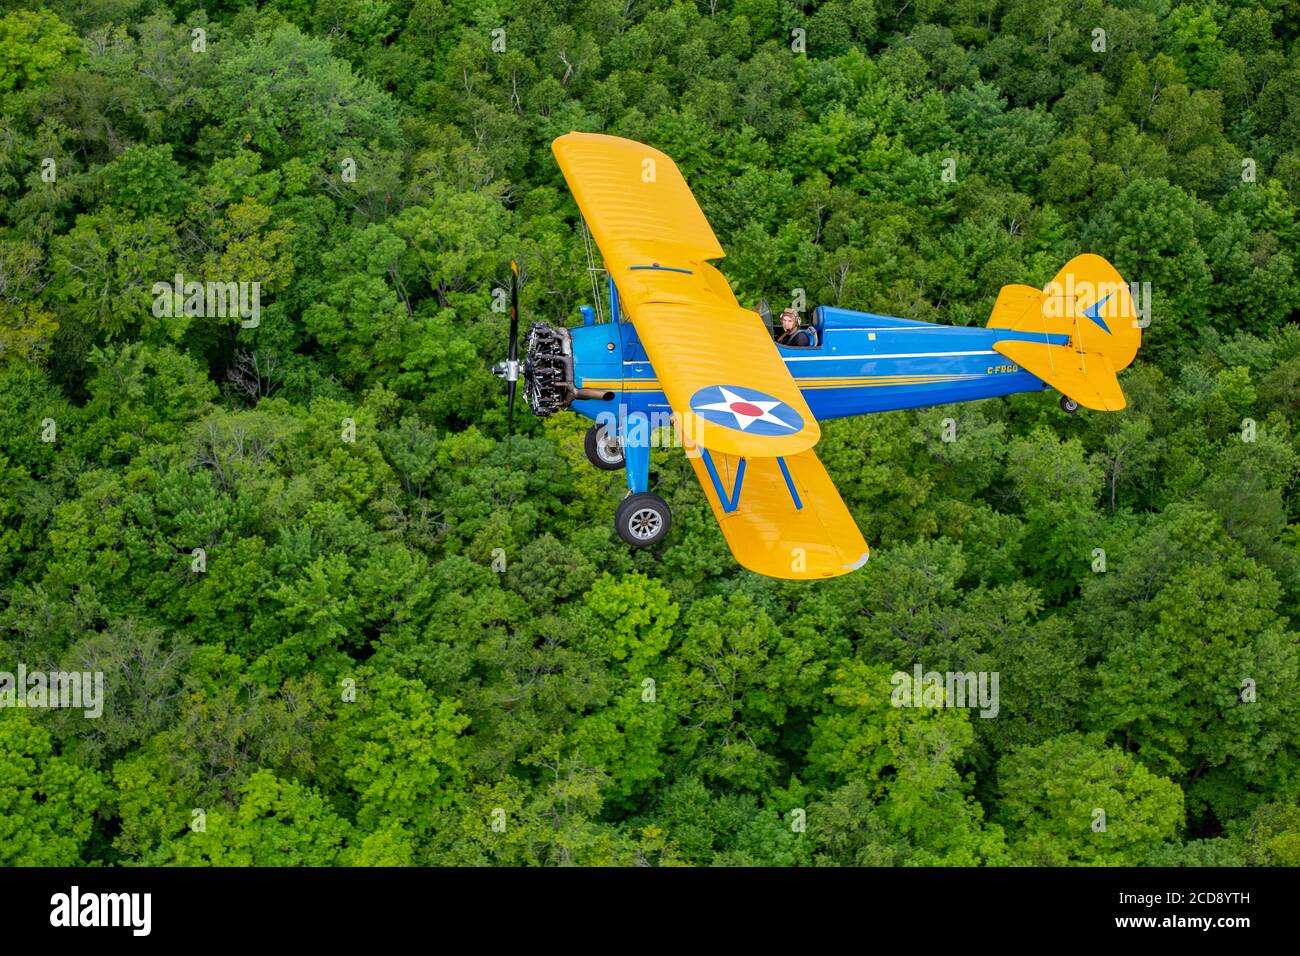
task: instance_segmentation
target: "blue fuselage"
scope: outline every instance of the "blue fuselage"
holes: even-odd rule
[[[959,402],[1045,389],[1050,386],[993,349],[993,342],[1019,339],[1064,344],[1069,336],[986,328],[945,326],[824,306],[814,314],[815,347],[777,348],[817,420]],[[614,392],[613,401],[575,400],[571,408],[593,420],[616,404],[623,413],[668,413],[668,403],[631,323],[609,322],[571,328],[575,385]]]

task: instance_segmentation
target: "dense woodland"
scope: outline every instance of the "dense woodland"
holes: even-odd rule
[[[1300,217],[1300,3],[1086,0],[675,0],[284,0],[266,3],[54,0],[0,5],[0,669],[103,671],[108,687],[102,718],[64,710],[0,709],[0,864],[1300,865]],[[577,416],[518,417],[507,457],[504,389],[489,368],[506,353],[507,317],[491,307],[513,256],[523,264],[523,319],[572,324],[592,292],[577,214],[548,145],[573,129],[632,136],[676,158],[729,255],[719,264],[743,303],[787,297],[954,324],[983,324],[1003,283],[1044,284],[1072,254],[1094,250],[1152,290],[1151,319],[1119,413],[1063,413],[1051,393],[828,422],[819,450],[874,551],[865,570],[830,582],[782,583],[738,570],[680,451],[655,453],[650,485],[673,505],[674,532],[661,548],[632,553],[612,530],[624,477],[587,464]],[[1000,672],[1000,712],[891,706],[891,673],[924,669]],[[261,320],[156,314],[153,286],[175,276],[261,283]]]

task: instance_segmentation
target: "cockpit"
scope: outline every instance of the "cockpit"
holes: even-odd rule
[[[792,308],[783,310],[778,320],[773,321],[770,308],[765,299],[759,305],[759,313],[768,327],[775,343],[782,349],[814,349],[819,347],[822,339],[820,325],[821,307],[814,308],[811,321],[805,321],[798,311]]]

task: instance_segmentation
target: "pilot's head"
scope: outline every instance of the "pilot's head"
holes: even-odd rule
[[[793,332],[798,328],[800,321],[799,315],[794,309],[786,308],[781,315],[781,322],[783,331],[788,332]]]

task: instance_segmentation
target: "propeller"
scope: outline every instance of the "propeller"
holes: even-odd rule
[[[507,438],[508,444],[513,435],[513,418],[517,389],[521,368],[518,359],[519,293],[519,269],[516,261],[511,260],[511,292],[508,355],[506,360],[498,363],[493,368],[493,373],[507,382]]]
[[[507,421],[508,437],[513,431],[513,417],[519,373],[518,352],[518,337],[519,309],[518,296],[519,276],[517,262],[511,260],[511,295],[508,356],[506,364],[507,395]]]

